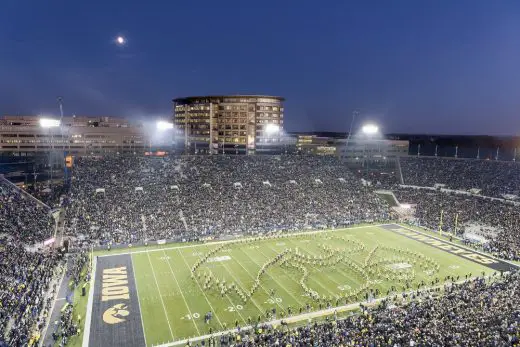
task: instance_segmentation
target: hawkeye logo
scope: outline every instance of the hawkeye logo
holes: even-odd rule
[[[101,301],[104,302],[115,300],[121,301],[130,299],[128,283],[127,269],[124,265],[123,267],[111,268],[103,270],[102,286],[102,294]],[[108,324],[117,324],[125,321],[124,317],[129,316],[128,306],[123,303],[118,303],[107,309],[103,314],[103,321]]]
[[[120,303],[113,306],[106,310],[103,315],[103,321],[108,324],[115,324],[120,323],[125,321],[124,317],[128,316],[129,315],[129,311],[127,310],[127,306],[124,304]]]

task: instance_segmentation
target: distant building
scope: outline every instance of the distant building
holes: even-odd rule
[[[408,150],[409,142],[406,140],[394,140],[374,138],[368,138],[360,136],[353,136],[348,140],[344,137],[339,137],[321,136],[310,134],[301,134],[297,136],[296,147],[298,152],[304,154],[327,155],[337,156],[349,162],[364,161],[374,161],[390,159],[394,159],[397,157],[408,155]]]
[[[337,155],[338,151],[338,146],[339,140],[336,138],[313,135],[304,134],[304,135],[297,135],[296,147],[298,152],[302,154],[329,155]]]
[[[354,136],[349,139],[350,140],[344,139],[338,141],[338,150],[337,155],[341,158],[349,162],[362,161],[377,161],[391,159],[408,155],[409,142],[406,140],[395,140],[367,138],[362,136]]]
[[[183,138],[183,144],[186,150],[191,153],[206,153],[211,154],[224,153],[243,153],[268,152],[274,147],[280,147],[283,141],[284,110],[282,97],[255,95],[230,95],[226,96],[197,96],[173,99],[173,122],[180,133],[178,138]]]
[[[33,116],[2,116],[0,120],[0,155],[29,156],[52,151],[66,152],[70,154],[84,154],[112,152],[143,152],[147,147],[147,142],[142,127],[131,124],[123,118],[109,117],[86,117],[82,116],[64,117],[59,127],[47,128],[40,127],[40,118]]]

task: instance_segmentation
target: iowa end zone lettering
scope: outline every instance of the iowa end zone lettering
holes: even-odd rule
[[[123,267],[112,268],[103,270],[103,278],[102,301],[117,300],[129,300],[130,296],[129,293],[127,272],[127,268],[123,266]]]
[[[111,268],[103,270],[102,285],[102,296],[101,301],[105,302],[115,300],[119,301],[124,300],[129,300],[130,296],[128,284],[127,269],[125,265],[121,267]],[[118,303],[104,311],[102,318],[104,322],[108,324],[118,324],[125,321],[124,317],[128,316],[129,314],[127,303]]]
[[[405,228],[398,225],[385,225],[381,228],[400,234],[404,236],[429,245],[455,255],[465,258],[469,260],[491,268],[498,271],[508,271],[512,269],[517,269],[518,267],[514,265],[485,255],[468,249],[466,248],[457,246],[446,241],[441,240],[414,230]]]
[[[89,341],[89,346],[141,346],[145,345],[135,281],[133,277],[133,267],[131,255],[117,255],[115,256],[97,258],[96,278],[95,278]]]

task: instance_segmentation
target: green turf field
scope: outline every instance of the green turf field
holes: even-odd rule
[[[279,237],[232,242],[169,247],[132,253],[132,257],[146,342],[148,346],[164,344],[210,333],[234,328],[236,323],[244,327],[250,322],[274,320],[265,313],[276,308],[276,318],[289,315],[291,309],[292,321],[305,318],[307,304],[312,307],[310,311],[325,309],[328,305],[339,306],[364,301],[369,290],[379,290],[379,297],[384,297],[393,285],[398,293],[403,291],[406,281],[415,289],[422,280],[429,286],[436,277],[442,282],[447,275],[459,276],[463,279],[466,274],[480,275],[482,271],[493,272],[489,268],[376,226],[364,226],[327,232],[308,233]],[[209,324],[205,324],[204,317],[209,310],[214,314]]]

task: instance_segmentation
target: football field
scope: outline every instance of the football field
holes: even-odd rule
[[[196,341],[218,332],[234,329],[238,325],[243,328],[257,323],[285,319],[291,323],[348,309],[364,301],[371,301],[401,292],[442,285],[448,275],[458,280],[508,269],[508,264],[425,234],[391,224],[376,226],[362,226],[339,230],[276,235],[265,237],[189,245],[167,245],[161,249],[135,249],[130,253],[101,255],[95,259],[94,286],[89,299],[84,346],[112,345],[117,346],[183,346],[187,340]]]

